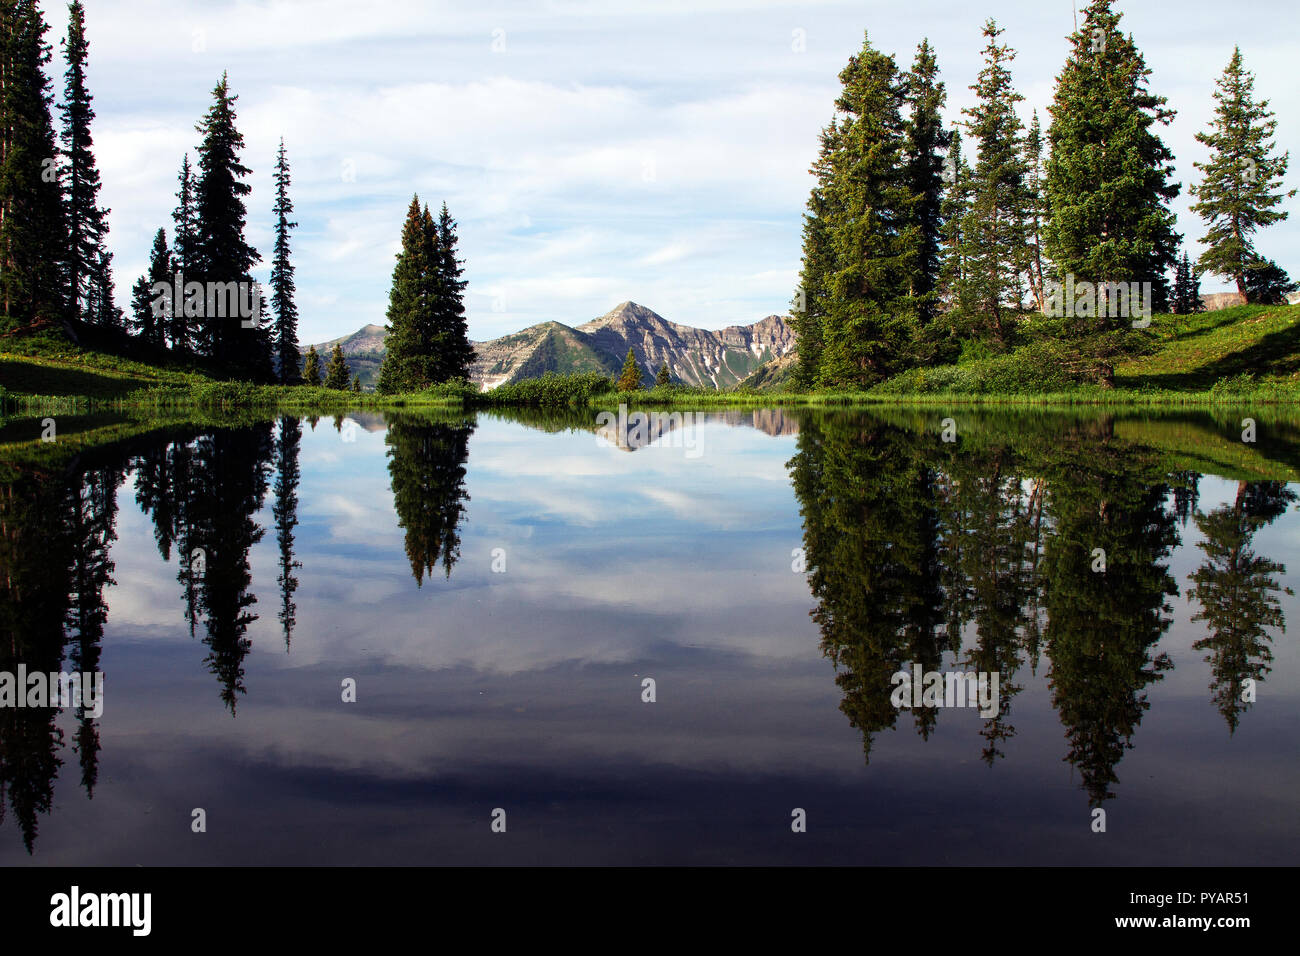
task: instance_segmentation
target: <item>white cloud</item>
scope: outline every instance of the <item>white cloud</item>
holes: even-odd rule
[[[104,0],[87,11],[96,140],[122,304],[145,262],[154,231],[170,224],[176,172],[223,69],[229,71],[254,188],[249,207],[249,238],[264,254],[270,250],[271,159],[282,135],[289,150],[299,228],[294,238],[304,341],[325,340],[382,319],[403,214],[413,191],[435,205],[445,199],[457,218],[467,267],[470,337],[483,339],[549,319],[580,324],[630,297],[674,321],[716,328],[786,311],[799,261],[801,217],[819,130],[830,116],[839,71],[868,28],[875,43],[907,63],[917,42],[927,35],[938,52],[953,121],[971,101],[985,16],[996,16],[1016,50],[1014,81],[1044,119],[1073,22],[1068,10],[994,0],[977,9],[951,0],[919,0],[910,4],[824,2],[795,5],[747,0],[452,4],[412,0],[212,3]],[[1120,7],[1152,69],[1151,83],[1180,113],[1166,134],[1186,186],[1204,149],[1192,137],[1209,119],[1214,81],[1237,42],[1279,119],[1278,146],[1300,155],[1300,93],[1291,81],[1290,8],[1279,0],[1253,3],[1250,14],[1224,18],[1221,6],[1204,0],[1183,5],[1174,21],[1160,7]],[[1263,232],[1259,246],[1294,271],[1300,269],[1300,235],[1291,221]],[[51,72],[62,80],[56,42],[65,29],[66,8],[49,0],[44,5],[57,53]],[[1185,191],[1175,206],[1190,241],[1202,234]],[[791,49],[794,29],[805,31],[806,53]],[[504,51],[493,53],[493,31],[504,31]]]

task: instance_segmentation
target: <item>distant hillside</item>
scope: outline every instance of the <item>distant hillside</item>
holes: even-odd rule
[[[385,331],[383,325],[367,324],[354,333],[314,345],[321,358],[322,374],[335,344],[340,343],[345,357],[352,372],[360,377],[363,387],[371,388],[375,386],[385,350]],[[305,345],[300,351],[305,356],[307,349]]]
[[[472,379],[485,388],[542,376],[546,372],[566,373],[597,371],[616,376],[631,347],[648,386],[662,363],[667,363],[674,382],[717,388],[731,388],[769,362],[788,354],[794,348],[794,332],[783,317],[772,315],[753,324],[712,331],[674,324],[646,307],[626,301],[604,315],[575,328],[553,320],[496,339],[473,343],[479,357],[471,371]],[[315,345],[324,362],[336,341],[364,386],[373,387],[384,352],[382,326],[367,325],[355,334]]]
[[[775,358],[764,364],[740,383],[740,387],[763,391],[780,391],[786,388],[798,359],[797,349],[793,349],[788,352]]]

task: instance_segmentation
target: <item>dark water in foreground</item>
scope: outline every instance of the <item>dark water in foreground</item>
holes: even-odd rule
[[[471,863],[1294,864],[1300,857],[1300,655],[1283,626],[1298,619],[1290,569],[1300,568],[1299,429],[1261,418],[1257,443],[1242,443],[1238,419],[954,415],[955,442],[936,414],[755,410],[668,421],[647,434],[616,422],[594,435],[594,415],[281,419],[236,427],[172,426],[52,458],[0,445],[0,672],[78,670],[104,674],[103,712],[0,706],[0,862],[51,864]],[[915,663],[921,670],[997,673],[999,696],[992,712],[960,707],[895,707],[891,676]],[[795,808],[806,813],[806,832],[791,831]],[[194,809],[205,811],[206,832],[192,832]],[[505,810],[506,833],[491,829],[496,809]]]

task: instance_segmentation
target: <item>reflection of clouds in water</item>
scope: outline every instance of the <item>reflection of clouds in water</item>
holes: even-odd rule
[[[753,530],[774,513],[793,514],[789,488],[771,489],[756,498],[740,477],[725,495],[716,492],[716,473],[689,473],[683,491],[639,484],[631,495],[617,483],[595,488],[582,478],[618,460],[594,445],[589,434],[556,437],[512,423],[494,422],[472,437],[468,470],[469,514],[462,524],[461,556],[448,583],[440,575],[417,590],[409,574],[383,454],[346,452],[332,467],[304,472],[299,503],[297,622],[289,668],[358,657],[419,670],[464,666],[503,674],[542,669],[568,661],[629,662],[665,641],[679,640],[778,659],[818,656],[807,617],[809,598],[803,578],[789,573],[787,538],[798,538],[797,519],[787,518],[788,529],[757,536]],[[187,638],[175,568],[158,560],[147,518],[126,508],[118,551],[131,554],[130,581],[114,617]],[[278,559],[273,533],[251,550],[257,620],[250,628],[258,646],[283,650],[276,614]],[[703,528],[719,531],[742,526],[747,535],[742,546],[713,541],[715,556],[702,559],[698,549],[680,550]],[[333,429],[304,433],[303,458],[338,441]],[[562,474],[548,474],[547,447],[568,438],[578,453],[560,456]],[[506,545],[508,573],[490,574],[491,548]],[[257,521],[270,529],[274,496],[269,494]],[[746,598],[738,609],[735,593],[739,573]],[[518,466],[545,480],[519,481]],[[681,474],[683,461],[659,465],[660,469]],[[570,533],[585,528],[609,528],[596,535]],[[648,500],[650,508],[628,504]]]

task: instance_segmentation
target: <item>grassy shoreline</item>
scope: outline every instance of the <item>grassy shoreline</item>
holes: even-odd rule
[[[911,395],[884,395],[867,392],[757,393],[724,393],[693,389],[654,389],[626,392],[596,392],[573,401],[494,400],[490,394],[413,393],[392,395],[340,392],[308,387],[260,386],[232,383],[230,388],[202,387],[189,392],[169,391],[108,399],[79,395],[18,395],[3,393],[2,415],[81,415],[107,411],[135,411],[165,413],[265,410],[329,415],[354,411],[417,410],[424,408],[464,409],[523,408],[607,408],[622,404],[643,408],[677,408],[712,409],[778,407],[831,408],[835,407],[968,408],[1149,408],[1157,409],[1249,408],[1265,406],[1300,407],[1300,394],[1269,388],[1245,391],[1170,392],[1086,387],[1064,392],[1008,394],[930,393]]]
[[[1145,352],[1119,361],[1114,368],[1114,388],[1065,382],[1052,352],[1031,344],[1006,354],[958,364],[911,369],[868,389],[801,392],[668,386],[619,393],[602,373],[548,375],[482,392],[468,383],[447,383],[422,392],[392,395],[338,391],[318,387],[267,385],[218,381],[198,366],[165,356],[143,361],[80,348],[49,332],[4,340],[0,354],[0,414],[63,415],[110,411],[234,413],[249,409],[328,414],[354,410],[611,407],[624,403],[648,408],[843,407],[1167,408],[1176,409],[1300,406],[1300,306],[1241,306],[1190,316],[1158,316],[1145,334]]]

